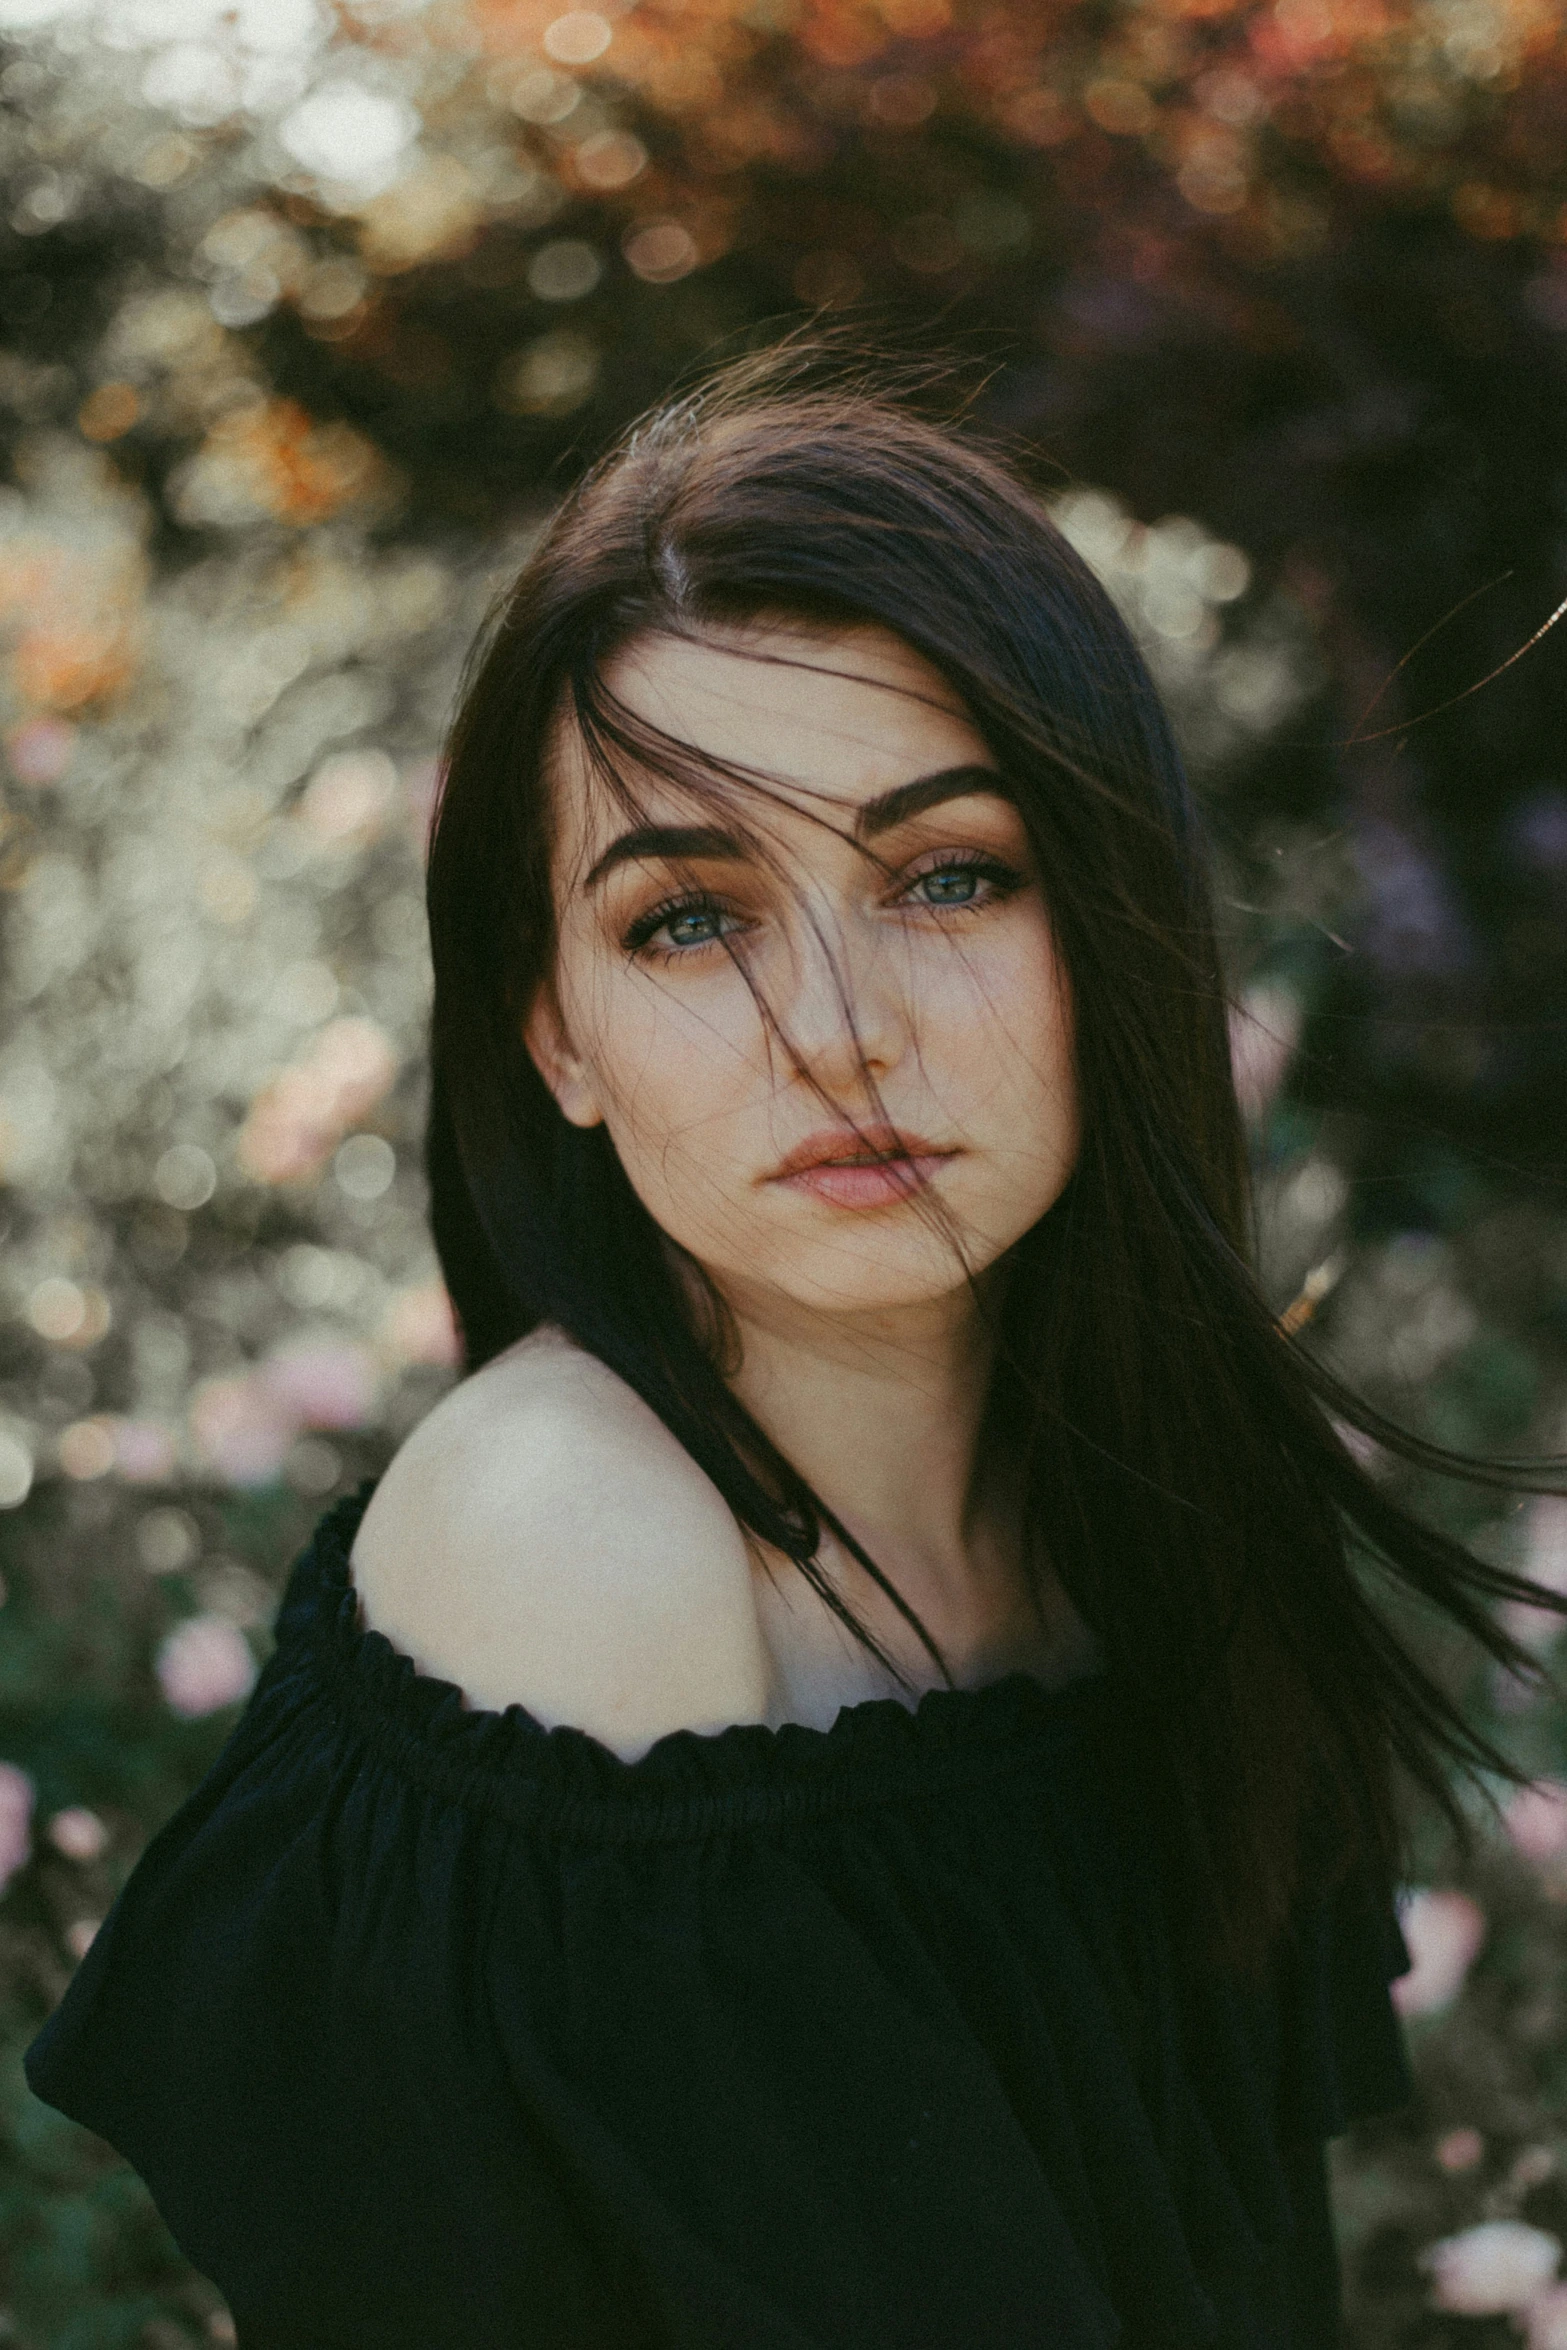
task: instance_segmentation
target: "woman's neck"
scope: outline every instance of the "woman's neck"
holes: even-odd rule
[[[975,1476],[976,1451],[994,1352],[993,1333],[967,1291],[887,1316],[835,1319],[766,1300],[730,1298],[744,1357],[728,1384],[783,1455],[868,1551],[937,1589],[967,1582],[993,1539],[992,1509]]]

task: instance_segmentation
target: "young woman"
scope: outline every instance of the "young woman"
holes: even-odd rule
[[[1508,1768],[1403,1649],[1362,1587],[1374,1561],[1519,1670],[1539,1669],[1491,1620],[1490,1597],[1564,1603],[1415,1524],[1357,1464],[1330,1412],[1412,1460],[1526,1486],[1527,1474],[1462,1462],[1388,1426],[1286,1337],[1258,1291],[1201,832],[1154,691],[1115,610],[1028,492],[993,456],[895,401],[790,376],[744,366],[635,430],[570,496],[502,607],[465,688],[432,850],[434,1231],[465,1336],[468,1373],[373,1484],[331,1510],[291,1574],[271,1662],[214,1771],[148,1848],[27,2061],[32,2087],[123,2151],[256,2350],[1326,2350],[1340,2338],[1324,2140],[1412,2093],[1388,1982],[1409,1963],[1396,1921],[1400,1766],[1461,1821],[1444,1764]]]

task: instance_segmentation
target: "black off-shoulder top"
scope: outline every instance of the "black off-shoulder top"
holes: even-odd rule
[[[114,2146],[140,2173],[181,2250],[227,2297],[243,2350],[1227,2350],[1327,2350],[1340,2339],[1338,2267],[1326,2192],[1324,2140],[1413,2094],[1389,1981],[1410,1965],[1392,1898],[1338,1891],[1304,1906],[1264,1990],[1181,1970],[1151,1854],[1105,1788],[1114,1691],[1105,1672],[1050,1692],[1030,1676],[845,1707],[832,1726],[675,1731],[629,1765],[583,1730],[462,1705],[459,1692],[362,1627],[348,1556],[372,1484],[331,1508],[291,1570],[267,1667],[207,1778],[147,1846],[24,2064],[31,2089]]]

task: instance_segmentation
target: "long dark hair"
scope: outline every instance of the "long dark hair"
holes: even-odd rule
[[[563,711],[611,780],[660,761],[701,790],[700,765],[628,720],[603,683],[607,659],[637,635],[779,618],[891,628],[951,682],[1001,768],[1029,832],[1075,1007],[1082,1149],[1064,1194],[1012,1250],[982,1445],[1004,1445],[1023,1473],[1032,1560],[1047,1559],[1099,1642],[1116,1697],[1118,1770],[1154,1807],[1167,1866],[1179,1869],[1205,1958],[1251,1971],[1264,1965],[1310,1865],[1330,1881],[1360,1866],[1389,1886],[1406,1868],[1399,1763],[1469,1840],[1444,1764],[1522,1779],[1411,1656],[1363,1590],[1360,1552],[1525,1677],[1544,1670],[1485,1604],[1504,1597],[1567,1612],[1567,1600],[1478,1559],[1395,1504],[1347,1447],[1334,1419],[1410,1462],[1511,1490],[1549,1490],[1548,1464],[1473,1462],[1392,1425],[1279,1327],[1255,1275],[1248,1153],[1234,1088],[1204,833],[1156,692],[1122,619],[1021,477],[970,433],[841,365],[825,382],[799,350],[734,365],[637,425],[567,496],[476,647],[452,731],[427,876],[435,980],[429,1165],[433,1229],[473,1371],[542,1321],[558,1325],[633,1386],[713,1481],[745,1528],[790,1556],[865,1646],[898,1670],[827,1582],[815,1560],[824,1523],[846,1534],[726,1384],[721,1320],[693,1312],[662,1235],[630,1186],[606,1132],[565,1120],[523,1046],[522,1021],[555,951],[546,744]]]

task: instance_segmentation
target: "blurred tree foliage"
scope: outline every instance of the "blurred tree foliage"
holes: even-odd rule
[[[817,316],[898,351],[950,349],[978,420],[1009,437],[1136,625],[1174,709],[1214,825],[1271,1296],[1382,1404],[1446,1441],[1486,1451],[1561,1450],[1567,1320],[1567,791],[1563,424],[1567,405],[1567,29],[1551,0],[604,0],[359,0],[0,0],[0,406],[11,488],[0,493],[0,716],[9,771],[0,828],[9,1035],[0,1036],[0,1163],[10,1260],[0,1337],[0,1746],[41,1829],[14,1849],[1,1923],[0,2243],[12,2340],[61,2349],[225,2339],[216,2298],[186,2271],[126,2168],[26,2096],[16,2060],[144,1841],[212,1759],[259,1652],[286,1555],[324,1498],[377,1463],[450,1375],[450,1343],[421,1221],[417,849],[451,677],[487,596],[565,483],[640,407],[705,362]],[[1486,2329],[1428,2308],[1418,2248],[1484,2214],[1557,2225],[1564,2124],[1559,1884],[1507,1849],[1470,1886],[1493,1928],[1458,2006],[1415,2023],[1424,2102],[1339,2150],[1357,2341],[1436,2345]],[[1398,1475],[1399,1490],[1495,1555],[1567,1576],[1561,1520]],[[1565,1725],[1453,1660],[1453,1676],[1543,1774],[1567,1772]]]

